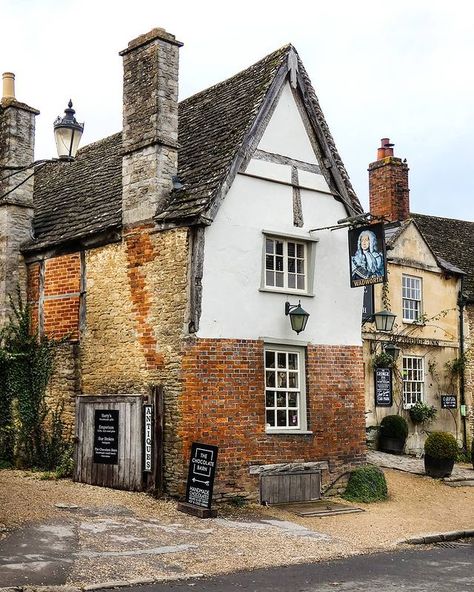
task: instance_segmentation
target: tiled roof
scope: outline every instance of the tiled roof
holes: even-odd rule
[[[470,301],[474,301],[474,222],[411,213],[411,217],[435,254],[440,258],[466,273],[464,281],[464,293]]]
[[[122,200],[122,177],[121,132],[105,139],[87,146],[80,150],[74,162],[48,164],[36,173],[34,191],[34,228],[35,240],[28,245],[27,250],[31,248],[38,249],[57,245],[83,238],[108,230],[121,228]]]
[[[219,193],[229,180],[229,174],[236,162],[236,157],[254,132],[255,123],[261,109],[278,74],[282,72],[286,75],[289,54],[296,56],[297,68],[303,88],[303,98],[323,149],[334,183],[335,190],[353,211],[362,212],[361,206],[353,190],[326,123],[316,96],[302,64],[292,46],[288,44],[237,75],[179,103],[179,132],[178,175],[184,186],[184,190],[172,193],[168,202],[156,218],[159,223],[179,222],[188,223],[207,217]],[[36,174],[34,200],[35,207],[34,230],[35,239],[24,249],[30,251],[67,243],[108,230],[121,228],[121,184],[122,180],[121,137],[119,133],[81,149],[75,162],[47,166]]]

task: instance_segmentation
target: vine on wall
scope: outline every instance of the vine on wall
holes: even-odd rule
[[[56,352],[62,341],[51,339],[45,336],[40,337],[31,331],[31,311],[29,305],[24,305],[19,295],[17,304],[11,301],[12,315],[8,323],[0,333],[0,459],[3,465],[50,470],[60,465],[71,448],[71,436],[66,432],[62,418],[62,404],[50,408],[46,402],[47,388],[53,371]]]

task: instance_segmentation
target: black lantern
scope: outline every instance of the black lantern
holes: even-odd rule
[[[381,311],[374,314],[376,329],[379,331],[390,332],[392,330],[396,316],[395,314],[391,312],[386,310]]]
[[[304,331],[309,317],[310,316],[301,306],[301,302],[299,301],[298,305],[292,305],[288,302],[285,303],[285,315],[290,317],[291,328],[298,334],[303,331]]]
[[[78,123],[75,117],[75,111],[72,107],[72,102],[70,99],[67,110],[65,108],[65,115],[62,119],[59,115],[54,123],[54,132],[58,154],[59,158],[65,160],[74,160],[84,128],[84,124]]]
[[[394,363],[397,359],[401,350],[401,348],[397,347],[394,343],[390,342],[384,346],[384,350],[387,354],[391,356],[394,361]]]

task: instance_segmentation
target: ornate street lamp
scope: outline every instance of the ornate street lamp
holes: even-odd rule
[[[73,105],[71,100],[69,100],[68,106],[65,110],[65,116],[63,117],[58,116],[54,123],[54,132],[58,155],[59,159],[64,160],[74,160],[84,128],[84,123],[78,123],[75,117],[75,111],[72,107]]]
[[[290,317],[291,328],[298,334],[303,331],[304,331],[309,317],[310,316],[301,306],[301,302],[299,301],[298,305],[292,305],[288,302],[285,303],[285,315]]]

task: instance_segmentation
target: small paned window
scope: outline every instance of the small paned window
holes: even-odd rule
[[[291,348],[283,346],[281,348],[275,347],[265,347],[265,398],[266,430],[306,430],[306,419],[304,367],[305,363],[304,348]]]
[[[402,275],[402,298],[403,320],[407,322],[415,322],[420,319],[422,312],[422,285],[421,278],[407,275]]]
[[[424,392],[424,365],[422,357],[410,356],[403,356],[403,370],[402,374],[403,378],[403,395],[404,407],[408,408],[412,406],[417,402],[423,400]]]
[[[307,291],[307,248],[305,243],[278,238],[269,237],[265,237],[265,288],[279,288],[287,290],[303,291]]]

